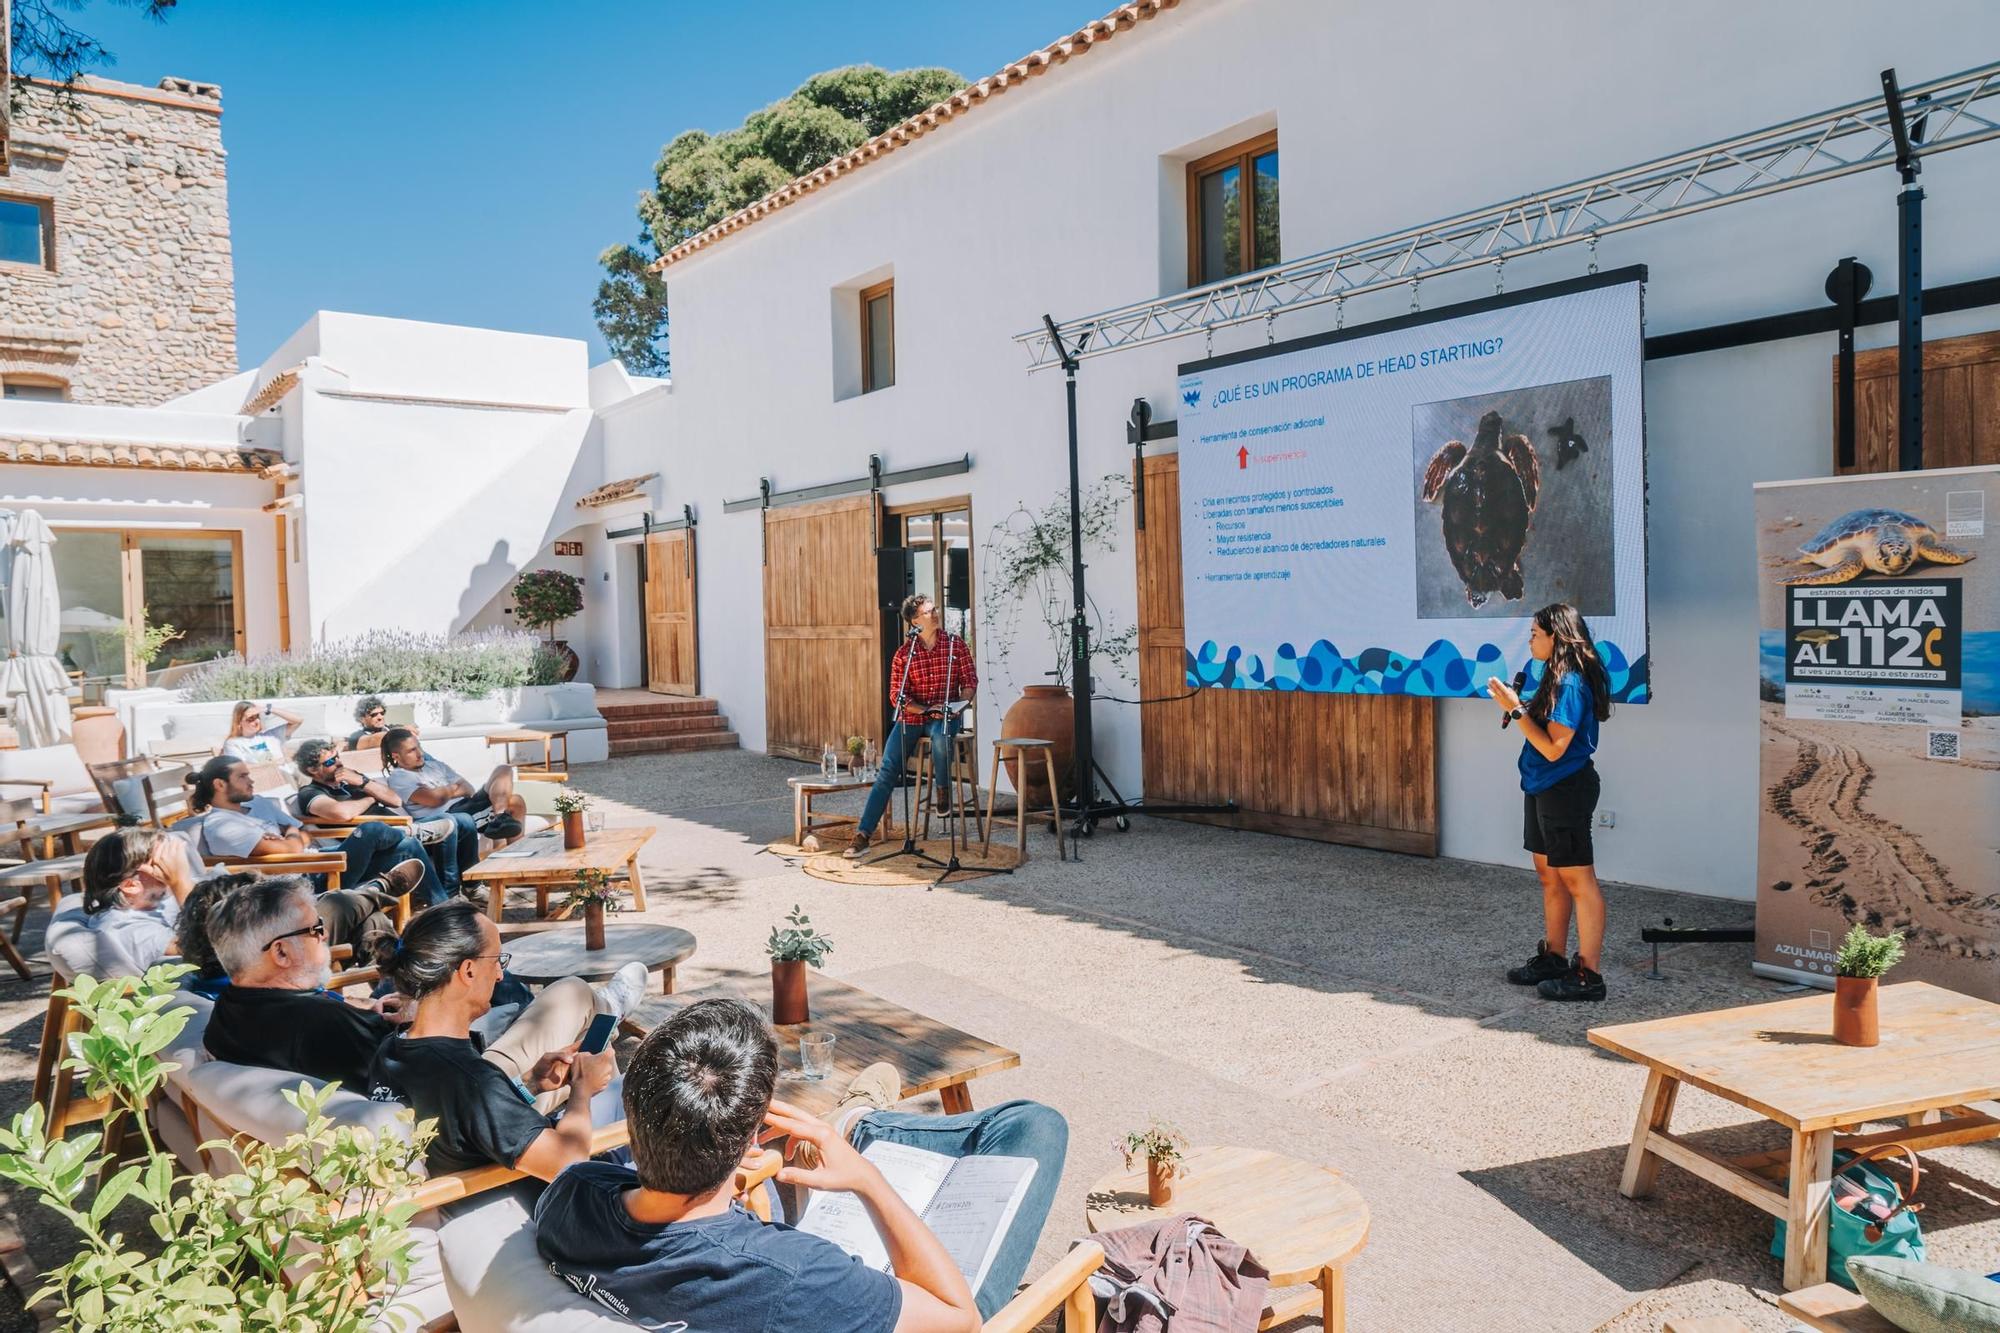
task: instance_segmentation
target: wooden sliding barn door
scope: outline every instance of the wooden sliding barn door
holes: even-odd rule
[[[646,574],[645,582],[647,685],[649,691],[690,697],[699,693],[699,671],[696,603],[695,528],[689,527],[647,536],[645,548]]]
[[[2000,331],[1925,342],[1923,356],[1924,420],[1924,465],[1926,470],[2000,463]],[[1834,359],[1835,471],[1842,474],[1898,471],[1898,348],[1890,347],[1856,354],[1856,466],[1847,469],[1838,466],[1838,358]]]
[[[880,518],[873,495],[764,511],[767,752],[817,762],[826,743],[841,744],[850,735],[879,737],[883,672],[881,615],[878,607],[874,553]]]
[[[1234,799],[1237,814],[1189,818],[1272,833],[1434,856],[1438,841],[1434,701],[1425,698],[1217,688],[1201,690],[1189,699],[1145,705],[1142,711],[1144,793],[1149,801],[1215,803]],[[1162,700],[1187,693],[1183,618],[1178,457],[1165,455],[1144,458],[1145,526],[1138,539],[1141,698]]]

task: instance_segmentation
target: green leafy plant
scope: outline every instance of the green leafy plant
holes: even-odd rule
[[[543,568],[525,572],[516,578],[514,586],[515,611],[518,622],[531,629],[544,629],[552,633],[556,624],[577,614],[583,609],[583,583],[580,578],[559,570]]]
[[[1902,960],[1904,952],[1903,936],[1893,933],[1879,937],[1871,934],[1861,922],[1855,922],[1839,947],[1836,958],[1835,969],[1838,976],[1860,978],[1878,978]]]
[[[143,666],[149,666],[161,655],[167,644],[183,637],[183,632],[171,624],[153,625],[148,619],[149,610],[142,608],[139,623],[136,627],[128,622],[113,632],[113,637]]]
[[[1190,1144],[1183,1133],[1172,1124],[1155,1118],[1143,1129],[1129,1130],[1114,1143],[1129,1170],[1141,1159],[1155,1164],[1171,1177],[1184,1176],[1186,1169],[1182,1161]]]
[[[398,693],[446,693],[481,698],[497,690],[559,683],[566,663],[536,635],[518,630],[498,630],[453,636],[384,631],[294,652],[245,659],[230,657],[199,669],[183,684],[190,702]]]
[[[610,871],[586,867],[578,872],[576,881],[562,902],[551,914],[554,919],[568,919],[594,902],[600,904],[606,913],[623,910],[623,900],[612,886],[612,875]]]
[[[985,659],[1004,674],[1011,657],[1025,608],[1047,631],[1059,680],[1073,681],[1071,553],[1068,495],[1066,488],[1035,513],[1022,505],[991,529],[979,555],[984,578],[980,621]],[[1086,554],[1116,551],[1120,512],[1131,493],[1130,481],[1121,474],[1109,474],[1087,487],[1079,497],[1080,529]],[[1107,663],[1125,682],[1135,683],[1133,664],[1138,638],[1138,625],[1122,625],[1091,600],[1087,607],[1093,656]]]
[[[565,816],[584,812],[590,804],[590,799],[587,794],[579,790],[565,786],[559,790],[552,803],[557,814]]]
[[[865,752],[867,742],[866,738],[859,736],[848,736],[845,741],[845,749],[850,756],[857,759]]]
[[[831,937],[817,931],[799,905],[795,904],[782,925],[773,927],[765,949],[774,962],[806,962],[816,969],[822,968],[824,959],[835,947]]]
[[[363,1333],[391,1314],[414,1313],[395,1301],[410,1272],[415,1246],[407,1227],[415,1205],[398,1201],[421,1181],[415,1168],[435,1130],[402,1112],[402,1135],[333,1124],[323,1109],[337,1086],[315,1091],[308,1082],[283,1095],[306,1118],[304,1130],[276,1146],[241,1137],[202,1146],[239,1162],[242,1171],[225,1177],[177,1174],[175,1159],[155,1141],[144,1110],[174,1065],[159,1058],[183,1029],[193,1010],[176,1002],[175,980],[191,968],[166,964],[135,981],[81,977],[64,993],[88,1023],[65,1064],[82,1075],[86,1096],[110,1098],[113,1116],[136,1126],[143,1145],[142,1159],[119,1168],[94,1131],[69,1140],[48,1138],[40,1105],[18,1114],[0,1134],[0,1178],[31,1191],[75,1228],[82,1246],[29,1301],[55,1300],[61,1327],[91,1333],[150,1333],[154,1330],[223,1330],[235,1333]],[[155,1253],[136,1251],[113,1225],[114,1212],[127,1204],[145,1208]]]

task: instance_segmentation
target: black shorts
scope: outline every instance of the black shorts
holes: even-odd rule
[[[1600,780],[1593,763],[1539,793],[1524,793],[1524,847],[1529,853],[1545,855],[1550,867],[1586,867],[1595,864],[1591,830],[1600,792]]]

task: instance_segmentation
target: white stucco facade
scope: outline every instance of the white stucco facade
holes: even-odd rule
[[[2000,54],[2000,9],[1969,2],[1890,8],[1861,1],[1627,7],[1530,0],[1501,14],[1469,0],[1388,14],[1319,0],[1186,0],[1181,6],[670,266],[673,386],[600,421],[605,477],[660,472],[655,512],[699,516],[702,681],[752,749],[763,748],[765,719],[759,517],[721,511],[767,476],[782,490],[863,475],[872,453],[894,470],[972,454],[971,473],[891,490],[890,504],[969,492],[978,540],[1017,503],[1039,509],[1064,486],[1064,405],[1057,374],[1027,375],[1016,332],[1186,287],[1185,162],[1273,127],[1282,152],[1282,257],[1300,257],[1875,95],[1878,70],[1894,65],[1907,83],[1951,73]],[[1830,334],[1647,365],[1653,705],[1622,709],[1605,730],[1605,803],[1617,819],[1598,841],[1605,876],[1744,899],[1752,894],[1756,808],[1755,619],[1750,483],[1831,471]],[[1884,170],[1605,239],[1601,266],[1648,265],[1647,328],[1658,334],[1822,305],[1825,274],[1845,254],[1873,267],[1877,294],[1894,291],[1897,181]],[[1438,706],[1442,849],[1446,855],[1523,865],[1511,738],[1498,738],[1490,704],[1451,700]],[[1926,277],[1934,285],[2000,274],[2000,148],[1984,145],[1927,162]],[[1132,469],[1122,424],[1136,396],[1170,419],[1176,366],[1205,354],[1199,337],[1087,361],[1079,382],[1085,479]],[[841,296],[886,274],[895,279],[896,385],[851,396]],[[1127,794],[1140,787],[1137,710],[1098,705],[1099,758]],[[1029,621],[1007,672],[987,676],[989,717],[1054,663]],[[1136,601],[1130,537],[1090,568],[1092,595],[1130,624]],[[1507,266],[1509,291],[1581,273],[1582,246]],[[1489,294],[1490,272],[1425,283],[1426,308]],[[1348,303],[1348,327],[1410,309],[1403,290]],[[2000,310],[1933,318],[1931,338],[2000,325]],[[1280,340],[1333,327],[1328,305],[1279,320]],[[1263,341],[1253,325],[1215,334],[1217,354]],[[630,652],[617,627],[592,625],[594,653]],[[1863,346],[1893,341],[1887,325],[1864,329]],[[607,549],[591,574],[622,572]]]

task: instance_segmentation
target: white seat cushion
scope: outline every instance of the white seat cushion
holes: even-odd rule
[[[553,1274],[536,1250],[532,1222],[525,1205],[509,1193],[453,1216],[438,1232],[443,1280],[463,1333],[628,1333],[633,1324],[602,1310]]]

